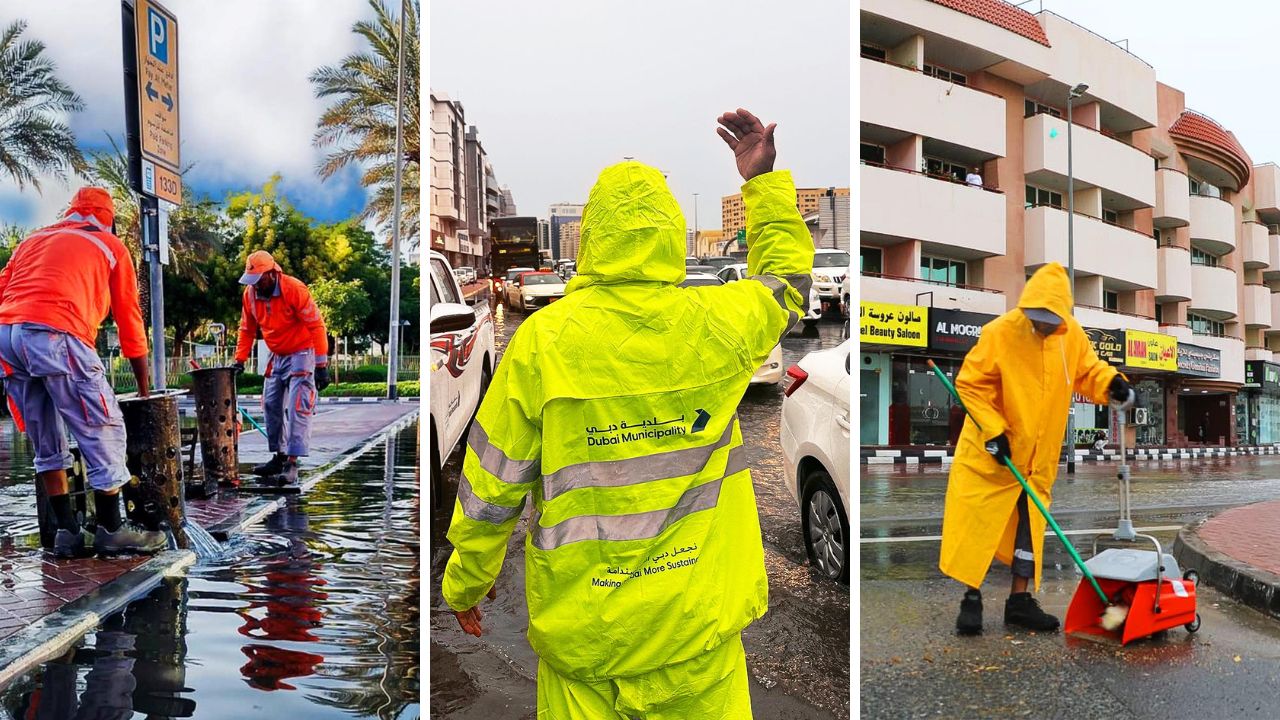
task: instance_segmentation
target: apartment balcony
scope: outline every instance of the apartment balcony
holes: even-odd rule
[[[1249,283],[1244,286],[1243,290],[1244,316],[1246,327],[1250,329],[1267,328],[1271,326],[1273,315],[1270,289],[1265,285],[1261,284]]]
[[[1192,312],[1220,321],[1230,320],[1239,315],[1238,288],[1238,280],[1235,272],[1225,267],[1193,265],[1191,269],[1192,281],[1192,297],[1187,308]]]
[[[863,235],[880,236],[887,239],[910,239],[948,248],[949,254],[958,259],[975,259],[1006,254],[1006,219],[1005,196],[999,192],[952,182],[914,172],[864,164],[860,168],[861,231]]]
[[[1155,289],[1157,285],[1157,249],[1153,238],[1133,230],[1108,223],[1077,212],[1074,225],[1074,256],[1076,273],[1101,276],[1112,280],[1108,284],[1112,290],[1132,290]],[[1025,209],[1024,238],[1024,262],[1028,273],[1052,261],[1068,265],[1067,211],[1047,206],[1036,206]]]
[[[905,305],[931,304],[937,308],[956,309],[998,315],[1007,311],[1006,296],[998,290],[969,286],[954,286],[924,281],[913,278],[863,273],[859,279],[859,297],[864,300]],[[918,299],[922,293],[931,293],[930,299]]]
[[[1236,250],[1236,226],[1235,209],[1230,203],[1218,198],[1194,195],[1189,197],[1191,210],[1190,235],[1193,245],[1217,255],[1223,255]]]
[[[1280,235],[1271,233],[1268,237],[1268,267],[1264,270],[1263,275],[1264,279],[1280,279]]]
[[[1243,384],[1244,378],[1245,344],[1243,340],[1232,337],[1221,337],[1196,334],[1190,342],[1200,346],[1218,349],[1220,353],[1221,380],[1225,382]]]
[[[1243,243],[1243,268],[1248,269],[1261,269],[1269,267],[1271,262],[1268,230],[1266,226],[1257,222],[1250,221],[1242,224],[1241,239]]]
[[[1175,337],[1179,340],[1184,342],[1193,343],[1194,334],[1189,326],[1184,324],[1160,324],[1158,328],[1157,332]]]
[[[1156,201],[1152,224],[1157,228],[1169,228],[1187,226],[1190,222],[1190,201],[1188,176],[1183,172],[1170,168],[1158,168],[1156,172]]]
[[[1280,167],[1271,162],[1253,166],[1252,183],[1255,203],[1255,210],[1264,221],[1270,223],[1280,223]],[[1271,267],[1278,267],[1274,263]]]
[[[1155,300],[1159,303],[1190,300],[1192,291],[1190,253],[1187,248],[1165,244],[1157,249],[1157,286]]]
[[[1074,312],[1075,318],[1082,326],[1098,328],[1136,330],[1150,332],[1159,332],[1159,325],[1155,319],[1143,316],[1076,304]]]
[[[1152,207],[1156,204],[1156,185],[1152,169],[1152,159],[1148,154],[1111,137],[1077,124],[1073,126],[1073,172],[1078,192],[1082,187],[1100,187],[1108,208],[1124,210]],[[1046,114],[1037,114],[1024,120],[1024,169],[1027,183],[1066,191],[1067,165],[1066,121]]]
[[[1001,157],[1006,155],[1005,132],[1005,100],[998,95],[937,79],[914,69],[868,58],[860,58],[861,96],[861,121],[973,149],[992,156]]]
[[[1280,319],[1280,291],[1270,292],[1271,315],[1273,319]],[[1267,335],[1280,334],[1280,323],[1277,323],[1265,330]]]
[[[1250,346],[1245,348],[1245,360],[1258,360],[1270,362],[1273,361],[1274,355],[1273,351],[1265,347]]]

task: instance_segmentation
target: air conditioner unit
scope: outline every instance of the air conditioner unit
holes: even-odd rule
[[[1134,424],[1144,426],[1149,424],[1149,409],[1145,408],[1135,408],[1134,413]]]

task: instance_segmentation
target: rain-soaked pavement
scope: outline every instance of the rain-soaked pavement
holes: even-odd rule
[[[419,717],[420,641],[420,509],[418,435],[416,423],[380,443],[301,497],[289,497],[286,506],[226,544],[223,558],[199,561],[184,577],[168,579],[147,596],[107,619],[65,656],[45,664],[0,690],[0,718],[43,720],[154,718],[376,718],[380,720],[413,720]],[[0,458],[11,481],[0,486],[0,507],[28,505],[32,482],[29,463],[18,450],[17,456]],[[25,447],[20,441],[3,447]]]
[[[1280,622],[1243,606],[1203,585],[1197,601],[1203,625],[1195,635],[1178,628],[1123,648],[1110,643],[1006,630],[1001,622],[1009,569],[995,563],[984,587],[985,634],[976,638],[957,638],[953,629],[962,589],[936,569],[947,472],[942,466],[861,468],[860,703],[863,718],[971,717],[1128,718],[1275,718],[1280,694]],[[1178,527],[1234,506],[1280,497],[1280,458],[1265,456],[1133,463],[1132,467],[1132,513],[1136,527],[1160,529],[1152,534],[1170,547]],[[1114,463],[1079,465],[1074,479],[1059,472],[1052,510],[1065,532],[1113,530],[1118,512]],[[1047,537],[1041,602],[1047,611],[1062,618],[1081,576],[1056,537]],[[1088,534],[1070,536],[1085,557],[1091,552]]]
[[[805,554],[798,509],[784,486],[778,432],[782,396],[780,387],[765,386],[749,388],[738,409],[760,512],[770,590],[770,611],[744,632],[755,717],[770,720],[821,720],[848,717],[850,671],[849,590],[810,573]],[[451,549],[445,536],[454,499],[450,496],[443,514],[433,515],[431,531],[431,717],[453,720],[532,720],[536,713],[535,690],[536,658],[525,638],[528,620],[524,594],[523,540],[527,519],[519,521],[496,585],[497,600],[483,603],[485,635],[479,639],[463,634],[440,594],[440,577]],[[789,366],[810,352],[842,343],[840,322],[828,318],[803,336],[799,329],[783,340],[784,365]],[[494,312],[499,353],[524,317],[518,311],[507,315],[501,307]],[[463,454],[459,450],[445,464],[444,475],[450,492],[455,492]]]

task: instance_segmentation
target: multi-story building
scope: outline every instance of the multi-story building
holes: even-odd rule
[[[477,128],[473,125],[468,127],[466,132],[464,158],[468,239],[470,246],[466,254],[464,265],[476,268],[482,268],[489,247],[488,222],[490,215],[490,204],[488,200],[488,182],[492,175],[492,169],[479,137]]]
[[[499,217],[517,216],[518,214],[511,190],[507,186],[502,186],[500,193],[500,208]]]
[[[560,224],[560,237],[558,249],[558,259],[576,260],[581,240],[581,221],[570,221]]]
[[[850,250],[850,197],[847,192],[843,194],[830,193],[823,197],[820,204],[814,205],[812,210],[801,212],[809,228],[816,248]]]
[[[470,254],[465,157],[466,147],[465,114],[461,103],[449,99],[447,95],[432,90],[430,94],[431,106],[431,134],[430,217],[431,249],[442,252],[454,266],[468,265],[466,256]]]
[[[1075,313],[1102,358],[1121,367],[1137,385],[1140,409],[1132,414],[1131,443],[1158,445],[1280,442],[1280,383],[1246,383],[1246,377],[1280,377],[1266,371],[1280,347],[1280,175],[1274,164],[1255,166],[1234,135],[1209,117],[1188,108],[1183,92],[1157,81],[1157,69],[1101,36],[1049,11],[1032,13],[1000,0],[862,0],[860,156],[861,376],[863,445],[953,445],[963,418],[924,365],[929,358],[953,376],[986,321],[1014,307],[1027,277],[1049,261],[1068,265],[1071,233],[1075,275]],[[1080,440],[1111,431],[1105,407],[1078,402],[1073,409]]]
[[[802,215],[821,210],[824,205],[829,208],[834,200],[837,207],[843,201],[845,209],[845,217],[848,217],[849,188],[829,188],[797,188],[797,207]],[[722,197],[722,229],[729,235],[736,235],[738,231],[745,228],[745,209],[741,193]],[[841,249],[848,249],[848,242]]]
[[[547,249],[553,253],[552,258],[556,260],[562,258],[559,254],[561,243],[561,229],[566,223],[575,222],[580,222],[585,205],[572,203],[556,203],[549,206],[549,236]]]
[[[731,237],[722,230],[714,229],[704,229],[698,231],[695,239],[693,255],[697,257],[719,256],[723,254],[725,249],[725,241]]]

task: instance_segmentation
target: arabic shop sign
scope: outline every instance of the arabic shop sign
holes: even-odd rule
[[[1245,384],[1260,387],[1267,390],[1280,391],[1280,366],[1264,361],[1252,360],[1245,363]]]
[[[1126,342],[1125,363],[1128,367],[1176,372],[1178,368],[1178,343],[1175,337],[1163,334],[1132,330],[1125,331]]]
[[[1177,369],[1179,373],[1191,376],[1211,378],[1217,378],[1221,376],[1221,350],[1178,342],[1177,347]]]
[[[1098,358],[1112,365],[1123,365],[1125,357],[1125,336],[1124,331],[1107,329],[1085,328],[1085,333]]]
[[[860,343],[925,348],[928,344],[928,308],[917,306],[910,306],[872,302],[860,302]]]
[[[963,311],[932,308],[928,324],[929,330],[929,340],[928,345],[929,349],[952,351],[964,353],[973,348],[977,343],[984,325],[995,319],[996,315]]]

